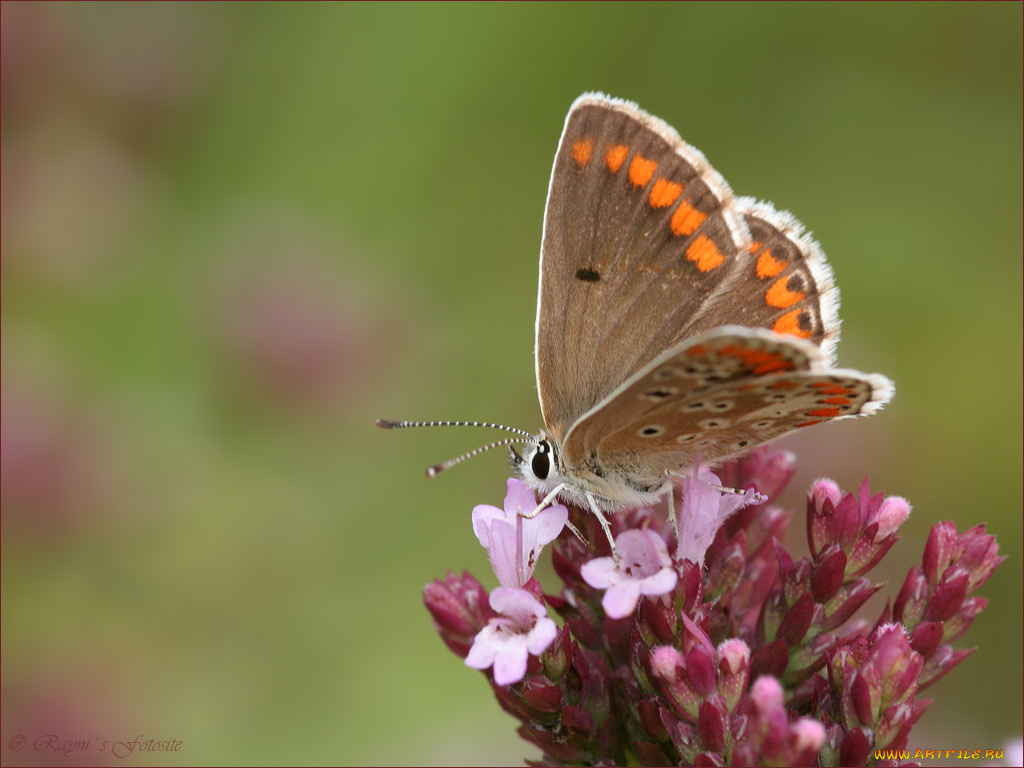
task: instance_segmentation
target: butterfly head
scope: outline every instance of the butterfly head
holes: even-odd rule
[[[527,444],[525,449],[521,454],[510,446],[510,459],[513,470],[531,489],[543,496],[547,494],[566,481],[562,468],[557,443],[542,431],[534,440]]]

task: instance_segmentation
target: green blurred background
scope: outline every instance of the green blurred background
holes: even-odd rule
[[[3,4],[2,8],[3,761],[73,764],[89,757],[9,751],[12,735],[180,739],[181,752],[129,762],[204,764],[341,763],[509,764],[539,754],[519,741],[482,679],[443,648],[420,601],[422,584],[464,567],[495,584],[468,520],[475,503],[501,503],[507,469],[500,455],[485,456],[428,483],[422,469],[491,437],[471,430],[388,433],[373,428],[374,417],[487,419],[538,429],[532,350],[540,228],[550,166],[567,107],[585,89],[636,100],[705,152],[738,193],[770,199],[808,224],[828,254],[843,293],[840,365],[884,372],[898,383],[894,403],[874,419],[823,427],[789,441],[802,463],[786,500],[800,510],[809,480],[828,474],[850,489],[869,473],[873,488],[908,497],[915,511],[882,570],[894,595],[934,520],[989,524],[1010,559],[980,592],[992,601],[962,642],[982,649],[927,693],[937,700],[914,732],[911,747],[997,749],[1021,730],[1022,4],[366,4]]]

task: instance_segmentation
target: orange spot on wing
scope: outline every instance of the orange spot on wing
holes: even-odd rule
[[[820,423],[821,419],[816,419],[808,421],[796,425],[796,428],[799,428],[814,425]]]
[[[608,168],[612,173],[618,172],[622,166],[628,154],[629,146],[620,144],[609,148],[606,153],[605,157],[605,161]]]
[[[699,211],[690,204],[688,200],[683,200],[676,209],[672,216],[670,224],[672,233],[677,236],[693,234],[706,218],[706,214]]]
[[[790,307],[805,298],[806,294],[802,292],[798,292],[790,291],[787,287],[788,277],[781,277],[765,292],[765,301],[769,306],[782,309]]]
[[[856,394],[855,390],[849,389],[840,385],[829,382],[816,382],[809,385],[820,390],[820,394],[839,395],[843,395],[847,396]]]
[[[822,408],[807,412],[807,416],[826,417],[835,417],[840,415],[841,411],[837,408]]]
[[[749,252],[752,254],[757,253],[763,246],[763,244],[755,241],[750,244],[749,248]]]
[[[663,178],[658,178],[655,182],[650,192],[649,197],[650,205],[654,208],[664,208],[672,205],[682,192],[682,185],[668,181]]]
[[[753,370],[754,375],[761,375],[782,370],[788,370],[793,367],[792,363],[783,359],[776,359],[757,366]]]
[[[687,354],[690,356],[696,356],[705,354],[708,350],[708,346],[701,344],[696,345],[687,350]]]
[[[691,243],[686,252],[686,258],[695,263],[700,272],[708,272],[718,267],[725,262],[725,258],[711,239],[702,234]]]
[[[798,319],[802,310],[795,309],[779,317],[774,324],[772,330],[778,333],[792,335],[802,338],[809,338],[813,333],[800,327]]]
[[[764,251],[758,258],[756,268],[756,273],[759,279],[766,279],[770,277],[774,277],[781,273],[787,266],[788,262],[774,258],[769,250]]]
[[[720,355],[745,359],[752,354],[756,354],[756,350],[750,349],[737,344],[730,344],[730,345],[723,347],[718,351]]]
[[[572,154],[573,158],[580,169],[584,168],[589,162],[592,156],[594,145],[593,139],[588,138],[584,138],[575,141],[572,147]]]
[[[781,370],[790,370],[794,364],[781,355],[764,350],[732,344],[719,350],[719,354],[728,357],[733,357],[739,359],[752,368],[752,372],[756,375],[760,375]]]
[[[652,178],[657,167],[657,163],[653,160],[649,160],[637,154],[631,162],[629,170],[629,178],[634,187],[638,188],[646,186]]]
[[[846,405],[851,402],[848,398],[842,397],[831,397],[829,398],[824,398],[821,402],[834,405]]]

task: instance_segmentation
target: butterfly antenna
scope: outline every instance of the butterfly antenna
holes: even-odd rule
[[[484,422],[468,421],[394,421],[382,419],[376,419],[376,425],[381,428],[388,429],[399,429],[416,427],[463,426],[482,427],[503,430],[520,436],[497,441],[436,465],[429,467],[426,471],[427,477],[434,477],[445,470],[479,454],[497,447],[534,442],[536,438],[527,431],[503,425]]]
[[[529,441],[517,438],[507,438],[475,449],[462,455],[427,468],[426,473],[427,477],[435,477],[441,472],[479,454],[497,447],[511,445],[515,443],[523,443]]]
[[[394,421],[382,419],[376,419],[376,426],[385,429],[397,429],[417,427],[452,426],[465,426],[482,427],[502,430],[520,435],[532,441],[534,436],[527,431],[498,424],[472,421]]]

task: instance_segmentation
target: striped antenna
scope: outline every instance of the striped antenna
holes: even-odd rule
[[[435,477],[441,472],[479,454],[497,447],[528,442],[527,440],[516,438],[506,438],[506,439],[494,442],[488,445],[477,448],[462,455],[430,467],[425,471],[428,478]]]
[[[377,419],[375,424],[382,429],[399,429],[417,427],[456,426],[463,426],[482,427],[502,430],[521,436],[503,439],[475,449],[462,455],[430,467],[426,471],[426,475],[431,478],[436,476],[445,470],[479,454],[497,447],[536,442],[535,436],[524,430],[492,423],[469,421],[396,421]]]
[[[417,427],[452,426],[465,426],[482,427],[502,430],[518,434],[531,441],[535,438],[531,433],[515,428],[497,424],[483,422],[469,421],[394,421],[382,419],[376,419],[376,425],[381,428],[388,429],[397,429]]]

